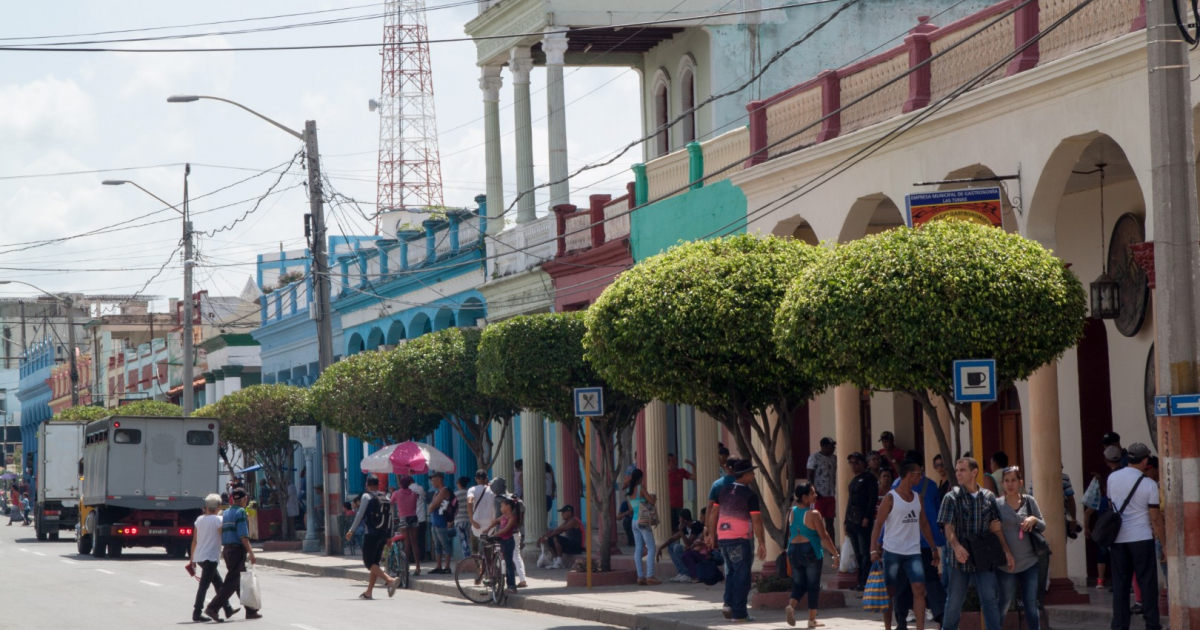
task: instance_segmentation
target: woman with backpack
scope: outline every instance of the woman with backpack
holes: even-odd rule
[[[1008,611],[1012,602],[1019,592],[1023,602],[1026,627],[1030,630],[1040,630],[1039,592],[1039,553],[1049,553],[1043,534],[1046,526],[1037,503],[1033,496],[1020,492],[1025,482],[1019,466],[1004,468],[1002,480],[1003,498],[996,500],[1002,529],[1014,562],[1012,569],[1004,566],[999,567],[996,574],[999,588],[999,611]]]
[[[635,549],[634,558],[638,579],[638,585],[644,586],[662,584],[655,576],[655,561],[653,552],[656,548],[652,527],[657,524],[656,497],[645,490],[644,471],[635,468],[631,473],[626,493],[627,499],[633,511]]]

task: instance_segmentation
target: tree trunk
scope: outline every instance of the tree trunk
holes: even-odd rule
[[[934,432],[943,461],[948,470],[952,470],[956,459],[952,455],[949,442],[937,413],[937,408],[933,403],[929,392],[923,390],[919,391],[905,391],[919,402],[924,410]],[[954,474],[948,474],[949,479],[952,486],[958,485]]]

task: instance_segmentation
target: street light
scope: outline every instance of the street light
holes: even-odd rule
[[[242,104],[220,97],[200,95],[174,95],[167,98],[167,103],[189,103],[204,99],[223,102],[239,108],[265,121],[304,142],[307,162],[308,191],[312,221],[312,246],[315,297],[313,309],[317,323],[318,355],[319,370],[324,373],[333,363],[333,343],[330,282],[326,257],[325,226],[316,121],[306,120],[303,132],[296,131]],[[340,508],[341,472],[335,463],[327,473],[325,498],[326,504],[326,555],[341,555],[343,542],[339,529],[337,515]],[[341,435],[327,427],[322,427],[322,436],[329,462],[341,462]],[[318,544],[314,533],[315,527],[310,526],[304,544],[304,551],[316,551]],[[314,481],[310,474],[310,484]]]
[[[0,280],[0,285],[19,284],[29,287],[59,302],[65,306],[67,314],[68,336],[69,349],[68,353],[71,387],[71,398],[72,406],[79,406],[78,384],[79,378],[75,354],[76,344],[73,309],[75,304],[69,295],[58,296],[27,282],[16,280]]]
[[[131,180],[104,180],[101,185],[114,186],[129,184],[179,213],[183,219],[184,265],[184,295],[182,331],[182,405],[184,418],[189,416],[195,411],[194,394],[192,383],[194,379],[193,348],[194,339],[193,322],[193,282],[192,278],[193,250],[192,226],[188,216],[187,199],[187,177],[190,173],[190,164],[185,166],[183,210],[168,202]]]

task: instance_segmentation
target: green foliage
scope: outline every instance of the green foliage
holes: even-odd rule
[[[113,415],[113,412],[103,407],[91,406],[78,406],[67,408],[54,415],[53,421],[72,421],[81,424],[83,424],[104,418]]]
[[[584,357],[583,340],[586,329],[582,312],[540,314],[516,317],[490,325],[483,330],[479,344],[477,369],[479,389],[488,394],[513,400],[519,408],[544,414],[551,420],[565,424],[569,428],[576,454],[580,460],[584,459],[584,423],[574,416],[573,388],[598,385],[604,389],[605,416],[592,419],[593,438],[601,444],[613,444],[617,452],[614,458],[593,457],[588,482],[593,488],[614,488],[618,467],[631,450],[630,428],[646,402],[644,398],[630,395],[601,379]],[[610,570],[610,543],[615,535],[613,522],[606,518],[600,537],[600,570]],[[612,493],[596,492],[589,497],[594,514],[608,514]]]
[[[505,397],[481,393],[479,388],[476,367],[481,330],[450,328],[421,336],[408,342],[396,350],[398,389],[408,403],[419,411],[451,419],[451,424],[465,440],[482,468],[489,469],[495,456],[488,432],[489,425],[495,421],[507,426],[520,409]]]
[[[153,400],[139,400],[119,407],[112,411],[109,415],[152,417],[167,417],[182,416],[182,407],[171,403]]]
[[[761,594],[783,592],[790,592],[793,586],[792,579],[772,574],[762,573],[755,581],[755,587],[757,592]]]
[[[390,444],[423,437],[435,430],[441,417],[418,412],[401,397],[398,385],[398,364],[396,351],[369,351],[348,357],[328,368],[310,388],[309,395],[311,414],[316,421],[352,436],[369,441],[379,440]]]
[[[290,447],[289,427],[314,423],[311,416],[308,401],[308,391],[303,388],[285,385],[253,385],[227,395],[215,404],[207,405],[203,409],[212,409],[205,415],[221,420],[221,439],[254,456],[255,461],[263,463],[262,454],[272,454]]]
[[[585,343],[588,359],[609,382],[644,397],[693,406],[723,423],[734,435],[739,455],[752,458],[761,469],[756,482],[765,500],[786,503],[795,479],[790,451],[792,422],[769,422],[770,417],[792,418],[799,407],[832,382],[789,364],[780,354],[773,338],[775,314],[793,278],[828,255],[825,250],[790,239],[737,235],[719,239],[686,243],[643,261],[617,278],[588,311]],[[781,517],[763,519],[767,532],[782,544],[785,536]],[[752,445],[755,439],[768,447],[756,450]]]

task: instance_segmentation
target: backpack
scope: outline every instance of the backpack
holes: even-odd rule
[[[448,526],[453,524],[459,507],[459,503],[456,495],[452,491],[449,494],[449,499],[443,501],[439,509],[439,511],[444,518]]]
[[[370,533],[390,533],[392,528],[392,511],[389,506],[385,508],[382,501],[379,496],[370,492],[364,493],[364,499],[369,501],[367,512],[364,519]]]

